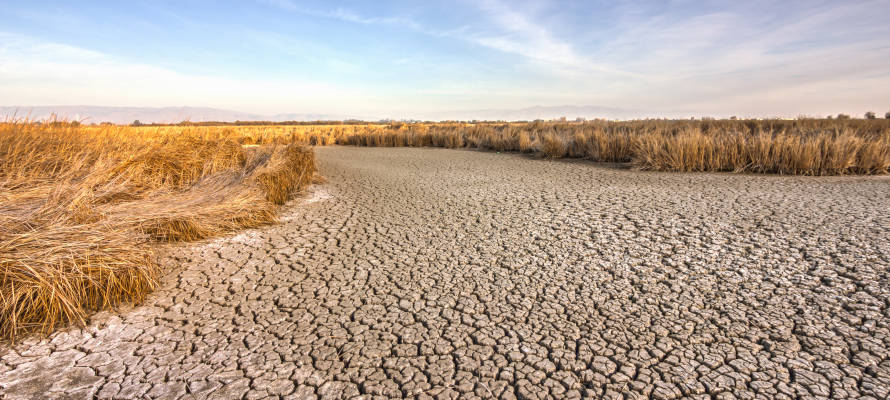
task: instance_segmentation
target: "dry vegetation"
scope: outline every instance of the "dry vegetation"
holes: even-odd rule
[[[550,159],[567,157],[588,159],[593,161],[629,163],[640,169],[664,171],[721,171],[813,175],[870,174],[886,174],[890,169],[890,120],[824,120],[802,119],[798,120],[773,120],[673,121],[659,120],[616,122],[598,121],[579,123],[549,123],[545,122],[498,124],[400,124],[383,127],[354,127],[352,133],[335,132],[325,142],[363,146],[429,146],[532,153]]]
[[[229,231],[271,223],[276,220],[276,205],[281,204],[311,181],[315,168],[314,153],[280,132],[274,137],[239,133],[231,128],[171,128],[83,127],[66,123],[4,123],[0,125],[0,338],[13,339],[24,332],[47,332],[64,323],[83,324],[90,311],[112,307],[124,302],[139,302],[156,284],[158,269],[152,251],[152,243],[203,239]]]
[[[527,153],[550,159],[568,157],[603,162],[627,163],[639,169],[663,171],[713,171],[810,175],[883,174],[890,172],[890,120],[844,119],[799,119],[795,120],[666,120],[508,123],[431,123],[375,125],[249,126],[232,127],[243,140],[265,142],[284,139],[315,145],[333,144],[383,147],[424,146]]]

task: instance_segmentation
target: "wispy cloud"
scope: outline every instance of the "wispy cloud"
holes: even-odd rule
[[[370,25],[372,24],[385,25],[407,28],[419,31],[424,31],[423,26],[410,18],[398,16],[378,17],[367,17],[345,8],[339,7],[329,10],[314,9],[302,6],[295,2],[288,0],[256,0],[260,3],[280,8],[285,10],[316,17],[329,18],[347,22]]]
[[[773,10],[783,13],[780,18],[774,14],[758,12],[757,5],[730,7],[701,12],[640,10],[616,24],[611,40],[595,51],[602,55],[609,55],[618,63],[649,78],[648,91],[661,102],[671,99],[679,103],[700,104],[710,102],[728,108],[725,101],[738,101],[735,107],[764,109],[768,107],[787,108],[797,107],[793,103],[810,104],[812,95],[830,96],[827,88],[837,88],[842,81],[847,87],[863,89],[858,96],[850,96],[848,91],[835,92],[837,103],[860,104],[880,98],[878,88],[868,89],[875,84],[886,89],[890,84],[873,79],[880,76],[890,77],[890,30],[873,15],[887,1],[826,3],[811,7],[790,7],[786,10]],[[758,96],[791,104],[756,104]]]
[[[589,61],[578,55],[572,45],[565,41],[556,39],[548,29],[531,21],[529,16],[519,13],[498,0],[483,0],[477,4],[490,22],[498,28],[498,32],[489,34],[469,34],[466,38],[488,47],[502,51],[521,55],[528,58],[543,62],[563,64],[578,67],[587,65]]]
[[[92,104],[169,106],[180,104],[235,108],[247,111],[275,112],[292,110],[296,108],[313,111],[318,108],[331,108],[344,103],[343,99],[364,97],[354,89],[346,89],[324,83],[297,81],[268,81],[181,73],[167,68],[123,60],[98,52],[59,43],[48,42],[22,35],[0,32],[0,86],[3,90],[5,99],[13,99],[19,105]]]
[[[633,76],[634,74],[616,69],[579,55],[570,42],[558,39],[545,27],[532,21],[532,16],[520,13],[499,0],[482,0],[476,5],[485,17],[485,27],[466,25],[458,26],[451,29],[434,29],[424,25],[411,18],[402,16],[369,17],[341,7],[331,10],[321,10],[305,8],[289,0],[259,0],[260,2],[287,10],[313,16],[336,19],[342,21],[370,25],[383,25],[407,29],[430,36],[455,39],[481,46],[501,52],[520,56],[531,61],[554,68],[551,72],[570,73],[577,76],[595,72],[613,75]]]
[[[879,42],[890,43],[885,35],[875,34],[871,36],[857,35],[855,39],[840,37],[860,29],[855,23],[869,14],[869,9],[874,7],[874,3],[838,3],[812,10],[783,15],[782,18],[741,8],[728,8],[700,13],[682,12],[638,12],[636,17],[622,20],[613,28],[614,34],[601,48],[593,50],[599,54],[612,56],[615,61],[653,76],[674,77],[704,73],[711,74],[773,66],[796,59],[798,55],[816,52],[835,52],[853,47],[871,46]],[[831,26],[848,26],[842,30],[827,29]],[[810,68],[800,65],[804,71]],[[871,26],[867,23],[860,26]]]

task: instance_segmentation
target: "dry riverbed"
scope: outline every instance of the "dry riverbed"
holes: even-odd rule
[[[281,225],[169,251],[163,262],[170,267],[161,286],[143,306],[98,315],[89,326],[0,347],[0,398],[306,398],[346,398],[362,394],[392,397],[569,398],[618,396],[779,398],[783,397],[888,398],[890,389],[890,181],[885,177],[803,177],[635,172],[582,162],[548,162],[515,155],[437,149],[317,147],[321,174],[329,179],[291,207]]]

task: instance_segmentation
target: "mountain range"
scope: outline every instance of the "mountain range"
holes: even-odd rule
[[[94,123],[109,122],[117,124],[128,124],[137,120],[143,123],[176,123],[184,121],[198,122],[215,121],[223,122],[246,121],[298,121],[339,120],[350,119],[350,116],[309,113],[290,113],[270,115],[265,115],[213,108],[201,107],[123,107],[101,106],[1,106],[0,111],[0,119],[19,118],[24,118],[32,120],[45,120],[54,117],[61,119],[79,121],[86,123]]]
[[[0,120],[13,119],[45,120],[55,118],[92,123],[110,122],[117,124],[128,124],[137,120],[143,123],[176,123],[184,121],[198,122],[215,121],[223,122],[246,121],[307,121],[356,119],[370,121],[386,119],[461,120],[502,120],[509,121],[543,119],[547,120],[565,117],[570,121],[578,117],[590,119],[595,118],[620,119],[639,118],[639,112],[617,108],[594,106],[538,106],[516,109],[459,110],[422,113],[396,118],[387,115],[373,116],[356,116],[336,114],[310,113],[287,113],[266,115],[206,107],[125,107],[72,105],[74,106],[0,106]]]

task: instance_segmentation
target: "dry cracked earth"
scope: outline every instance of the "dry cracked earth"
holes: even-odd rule
[[[762,398],[889,398],[890,382],[890,179],[878,177],[828,178],[639,172],[581,162],[550,162],[513,155],[437,149],[379,149],[336,147],[317,149],[322,173],[329,181],[289,208],[283,224],[193,246],[168,249],[163,262],[170,267],[160,288],[142,306],[97,315],[86,329],[74,328],[0,349],[0,397],[6,398],[325,399],[354,398]]]

